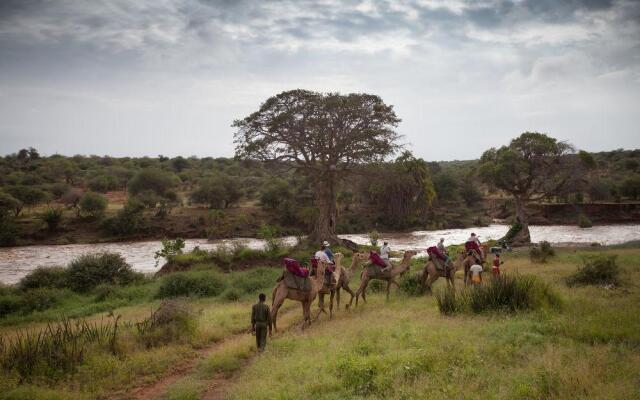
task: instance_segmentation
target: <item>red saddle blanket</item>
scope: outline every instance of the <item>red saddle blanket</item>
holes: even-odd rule
[[[300,263],[296,260],[291,258],[285,258],[284,261],[285,268],[290,272],[295,275],[301,277],[308,277],[309,275],[309,270],[306,268],[302,267]]]
[[[376,252],[372,251],[370,251],[369,260],[374,264],[384,268],[386,265],[384,261]]]

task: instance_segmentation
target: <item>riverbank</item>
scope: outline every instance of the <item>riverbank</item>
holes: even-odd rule
[[[161,249],[160,240],[155,241],[119,242],[92,244],[77,244],[22,246],[7,248],[0,248],[0,282],[14,283],[29,272],[39,266],[58,266],[65,265],[82,254],[100,252],[113,252],[121,254],[136,271],[152,274],[158,270],[154,256],[155,252]],[[606,225],[584,228],[564,225],[548,226],[530,226],[533,242],[545,240],[555,244],[572,244],[576,246],[589,246],[595,243],[602,245],[610,245],[619,244],[640,239],[640,224],[629,224],[625,225]],[[388,240],[393,250],[417,250],[422,252],[428,247],[435,244],[440,238],[444,238],[447,245],[463,243],[472,232],[477,233],[482,241],[500,239],[507,231],[509,226],[495,224],[484,227],[477,227],[462,229],[450,229],[430,231],[417,231],[406,233],[382,233],[381,238]],[[238,245],[253,249],[263,249],[265,241],[253,238],[234,238],[214,240],[201,239],[186,239],[185,251],[189,251],[197,246],[204,250],[213,250],[221,246],[231,246]],[[366,233],[358,234],[340,235],[361,245],[370,244],[370,239]],[[290,236],[284,238],[284,244],[291,245],[296,244],[297,238]]]

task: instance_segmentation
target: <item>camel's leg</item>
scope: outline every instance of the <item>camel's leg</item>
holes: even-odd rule
[[[386,294],[386,299],[388,302],[390,295],[390,290],[391,284],[391,280],[389,280],[387,281]]]
[[[345,305],[345,308],[349,309],[351,306],[355,296],[355,294],[351,288],[347,284],[342,288],[350,294],[351,298],[350,299],[349,304]]]
[[[368,287],[369,279],[367,279],[364,283],[362,289],[362,297],[364,302],[366,303],[366,288]]]
[[[305,301],[303,303],[302,301],[303,313],[303,319],[304,317],[302,328],[303,330],[306,326],[310,326],[312,321],[311,320],[311,302]]]
[[[313,319],[314,321],[317,320],[322,312],[326,313],[326,311],[324,308],[324,294],[320,294],[319,292],[318,297],[318,307],[319,307],[318,311],[316,315]]]
[[[428,276],[428,269],[425,265],[421,278],[421,287],[423,292],[425,291],[426,287],[426,283]]]
[[[432,284],[438,279],[439,275],[437,273],[432,276],[433,275],[429,275],[426,281],[427,289],[428,287],[429,292],[432,292]]]
[[[329,313],[330,320],[331,318],[332,320],[332,312],[334,299],[335,293],[336,290],[332,290],[330,293]]]
[[[340,299],[341,285],[338,285],[336,289],[336,296],[337,310],[339,310],[340,303]]]
[[[362,276],[362,280],[360,286],[356,292],[356,307],[358,306],[358,302],[360,295],[362,295],[363,301],[366,303],[365,293],[366,287],[368,283],[368,278]]]
[[[282,294],[277,293],[277,289],[273,295],[272,308],[271,312],[272,314],[272,322],[274,331],[277,332],[277,316],[279,308],[281,307],[283,303],[286,298],[286,291]]]

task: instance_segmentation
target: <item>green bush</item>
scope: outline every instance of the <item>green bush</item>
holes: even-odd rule
[[[18,287],[22,290],[25,290],[41,288],[63,288],[67,286],[67,269],[60,267],[38,267],[29,273],[19,281]]]
[[[108,202],[107,198],[99,193],[91,192],[86,192],[81,198],[79,203],[80,211],[85,215],[90,216],[94,218],[98,218],[102,216],[107,208]]]
[[[187,296],[199,296],[203,297],[216,296],[223,292],[226,287],[225,279],[218,273],[211,271],[198,271],[194,272],[182,272],[171,274],[163,278],[156,297],[161,298],[167,298]]]
[[[128,200],[123,209],[119,211],[114,217],[106,219],[102,222],[102,228],[109,233],[115,235],[128,235],[141,232],[145,230],[147,226],[146,220],[143,213],[144,209],[144,204],[134,198]]]
[[[36,311],[43,311],[57,305],[64,296],[64,291],[53,288],[37,288],[35,289],[27,290],[22,296],[21,311],[26,314]]]
[[[71,262],[68,269],[68,286],[75,291],[82,292],[86,292],[103,283],[108,283],[116,285],[125,285],[136,281],[142,279],[142,274],[133,271],[131,267],[119,253],[104,253],[90,254],[84,255]]]
[[[254,294],[264,289],[274,286],[276,280],[281,273],[281,269],[260,268],[254,269],[245,272],[237,273],[232,282],[232,287],[237,289],[244,293],[250,294]]]
[[[449,314],[461,312],[468,313],[480,313],[489,311],[504,312],[511,312],[534,310],[541,308],[558,308],[562,305],[559,296],[545,283],[534,276],[524,275],[512,275],[504,274],[497,277],[493,277],[482,285],[467,287],[458,293],[454,293],[449,290],[440,291],[436,293],[439,309],[442,314]]]
[[[7,215],[0,215],[0,246],[11,246],[16,244],[18,237],[18,232],[17,227],[13,219]]]
[[[619,282],[618,278],[620,271],[616,261],[617,255],[598,255],[583,259],[583,266],[580,268],[573,274],[567,278],[567,283],[569,286],[595,284],[618,284]]]
[[[240,299],[244,293],[239,289],[234,287],[229,288],[223,292],[222,296],[225,300],[232,301],[236,301]]]
[[[194,336],[197,330],[197,318],[195,314],[185,302],[177,300],[165,300],[160,304],[159,308],[152,312],[149,317],[136,325],[137,338],[145,347],[150,348],[177,341],[184,341]]]
[[[421,278],[421,273],[407,273],[399,280],[400,290],[409,295],[414,296],[418,296],[423,294]]]
[[[19,311],[22,305],[22,301],[21,297],[13,294],[9,294],[5,295],[0,295],[0,318],[5,317],[5,316]]]
[[[340,379],[344,387],[349,389],[354,395],[366,397],[370,396],[374,398],[385,398],[384,394],[390,387],[392,383],[388,365],[379,357],[372,355],[365,355],[348,353],[340,357],[336,365],[336,374]]]
[[[49,208],[38,217],[46,224],[48,230],[53,232],[57,230],[63,218],[63,210],[60,208]]]
[[[577,224],[580,228],[589,228],[593,226],[593,224],[591,220],[585,215],[583,214],[578,215]]]
[[[555,256],[555,251],[552,247],[550,243],[546,241],[541,241],[538,246],[534,245],[529,252],[529,256],[532,262],[537,263],[546,263],[550,257]]]

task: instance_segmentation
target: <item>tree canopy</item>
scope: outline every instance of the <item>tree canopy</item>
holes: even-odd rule
[[[400,149],[400,136],[394,129],[400,121],[391,106],[384,103],[380,97],[368,94],[358,94],[320,93],[304,90],[294,90],[281,93],[268,99],[261,105],[260,109],[243,119],[235,121],[233,125],[237,130],[234,139],[237,157],[256,160],[285,162],[313,179],[316,204],[319,211],[310,240],[337,239],[335,232],[337,212],[337,185],[343,177],[360,164],[380,161]]]

